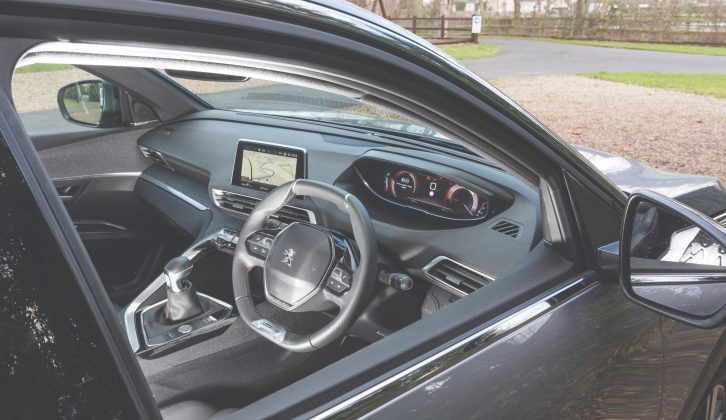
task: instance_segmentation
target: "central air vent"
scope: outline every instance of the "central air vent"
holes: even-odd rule
[[[216,189],[212,189],[214,203],[219,207],[245,216],[249,216],[254,208],[261,199]],[[272,216],[284,223],[302,222],[317,223],[313,211],[290,206],[285,206]]]
[[[720,215],[714,217],[714,220],[718,223],[726,227],[726,213],[724,213]]]
[[[487,275],[457,262],[446,257],[441,256],[434,259],[422,270],[428,278],[436,284],[443,286],[445,289],[461,296],[467,295],[490,283],[495,280],[492,276]]]
[[[520,225],[505,219],[502,219],[497,222],[493,224],[490,228],[505,235],[509,236],[516,239],[519,235],[521,230]]]
[[[156,163],[165,167],[169,169],[173,169],[166,161],[162,154],[155,150],[139,145],[139,148],[144,157],[150,159]]]

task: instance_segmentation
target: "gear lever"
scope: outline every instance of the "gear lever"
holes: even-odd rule
[[[179,256],[169,261],[164,268],[164,274],[166,279],[167,295],[168,300],[165,307],[165,316],[170,323],[177,323],[202,314],[203,310],[193,284],[187,280],[193,269],[193,264],[189,259],[183,256]]]

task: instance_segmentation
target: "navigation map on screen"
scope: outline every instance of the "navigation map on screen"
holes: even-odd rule
[[[244,181],[248,181],[270,185],[277,186],[296,178],[297,164],[297,157],[294,153],[286,154],[277,154],[267,153],[249,149],[245,149],[242,156],[241,175],[240,179]]]

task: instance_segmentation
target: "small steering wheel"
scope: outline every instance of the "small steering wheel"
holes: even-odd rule
[[[373,227],[366,209],[356,197],[332,185],[314,181],[299,179],[279,186],[258,203],[241,230],[233,261],[232,275],[236,306],[243,321],[259,334],[281,347],[296,352],[310,352],[326,346],[345,333],[360,312],[374,283],[377,266],[377,250]],[[296,222],[281,228],[266,229],[268,219],[296,196],[308,196],[329,201],[349,214],[355,244],[338,234],[313,224]],[[289,312],[325,311],[338,307],[339,311],[336,317],[318,331],[303,335],[290,331],[278,324],[259,315],[253,302],[249,282],[250,272],[256,267],[262,267],[265,299],[277,307]]]

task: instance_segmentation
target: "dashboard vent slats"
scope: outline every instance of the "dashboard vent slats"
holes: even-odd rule
[[[252,211],[260,199],[217,189],[212,189],[215,205],[221,208],[246,216],[250,215]],[[290,206],[285,206],[272,216],[284,223],[303,222],[316,223],[314,215],[311,211]]]
[[[161,153],[157,151],[143,146],[138,146],[143,156],[151,160],[156,163],[169,169],[173,169],[166,161],[164,157]]]
[[[461,296],[467,295],[494,281],[494,278],[457,262],[446,257],[438,257],[426,266],[423,270],[427,277],[435,283],[441,285],[447,290],[455,293]]]
[[[491,226],[491,229],[516,239],[519,235],[521,229],[519,225],[503,218]]]

